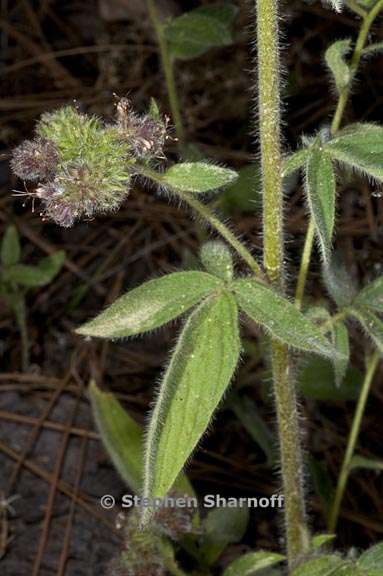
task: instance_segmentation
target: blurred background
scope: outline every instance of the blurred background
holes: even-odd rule
[[[39,205],[13,191],[25,192],[25,185],[11,174],[9,163],[11,149],[32,135],[39,114],[75,101],[82,111],[112,119],[117,98],[128,96],[137,112],[145,112],[153,96],[163,113],[171,115],[156,36],[143,0],[0,0],[0,58],[0,237],[11,223],[16,225],[20,237],[22,262],[32,265],[62,249],[67,255],[61,271],[47,286],[30,288],[25,295],[25,323],[30,351],[29,361],[22,367],[22,338],[11,306],[0,293],[0,569],[5,576],[102,575],[120,543],[114,512],[104,512],[97,503],[100,496],[109,492],[117,497],[127,491],[116,474],[95,432],[86,392],[90,376],[120,398],[132,416],[144,424],[161,367],[173,345],[179,322],[153,335],[123,342],[87,342],[72,330],[97,313],[125,291],[151,277],[183,267],[195,267],[200,242],[209,235],[187,210],[137,183],[119,212],[65,229],[39,218]],[[213,47],[196,58],[175,60],[174,68],[187,146],[183,146],[182,157],[205,157],[242,171],[241,186],[210,200],[239,234],[260,251],[261,229],[257,134],[254,127],[256,78],[253,70],[254,22],[250,0],[231,1],[238,9],[231,25],[232,40],[228,45]],[[268,366],[262,360],[263,338],[252,325],[243,325],[247,349],[235,384],[190,465],[190,476],[200,494],[219,492],[230,497],[270,494],[280,489],[273,446],[274,422]],[[315,1],[292,0],[282,3],[282,32],[284,145],[287,151],[299,147],[302,136],[330,123],[337,98],[324,62],[324,52],[333,40],[355,36],[360,23],[351,12],[337,14]],[[299,368],[306,450],[308,455],[307,486],[315,530],[324,531],[326,510],[340,466],[363,367],[363,353],[354,345],[351,370],[341,391],[333,387],[331,367],[321,361]],[[361,285],[382,272],[383,206],[380,190],[364,180],[348,176],[339,188],[336,244],[354,277]],[[342,508],[337,545],[344,549],[354,545],[363,547],[383,538],[382,476],[372,471],[360,471],[351,477]],[[345,121],[382,121],[383,58],[378,56],[365,59],[345,115]],[[308,219],[300,179],[290,179],[286,191],[287,265],[293,289]],[[280,550],[281,518],[275,511],[253,510],[250,526],[242,542],[235,544],[219,562],[224,566],[230,555],[252,548]],[[381,457],[382,371],[372,389],[358,451],[365,456]],[[157,0],[162,21],[210,2]],[[308,292],[315,303],[325,296],[316,253],[309,277]],[[177,140],[169,140],[166,153],[168,163],[178,159]],[[373,41],[383,40],[381,21],[373,30]]]

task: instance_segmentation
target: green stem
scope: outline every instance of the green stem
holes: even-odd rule
[[[315,226],[313,220],[314,219],[310,219],[306,235],[304,247],[302,255],[296,290],[295,299],[296,306],[300,309],[302,305],[308,271],[310,263],[314,239],[315,233]]]
[[[354,76],[359,65],[363,50],[365,46],[371,26],[381,10],[383,9],[383,0],[379,0],[369,12],[365,14],[362,21],[362,25],[359,32],[350,64],[351,75]],[[342,91],[340,94],[337,106],[331,127],[331,133],[334,135],[339,130],[341,123],[345,107],[348,101],[350,92],[350,82]]]
[[[185,132],[182,120],[176,84],[173,69],[172,61],[169,52],[168,44],[164,32],[164,27],[161,21],[155,4],[155,0],[147,0],[147,5],[150,18],[156,33],[160,50],[161,60],[166,82],[169,101],[173,120],[178,140],[181,147],[185,140]]]
[[[361,424],[369,393],[371,384],[380,360],[380,352],[376,351],[372,356],[367,363],[365,378],[361,389],[350,432],[348,442],[337,485],[334,500],[330,511],[328,523],[328,531],[333,534],[336,528],[339,515],[340,507],[346,487],[350,470],[350,464],[354,453],[360,430]]]
[[[139,166],[135,165],[140,174],[171,190],[176,195],[186,203],[206,221],[211,227],[216,229],[220,234],[233,248],[242,258],[248,265],[249,267],[260,280],[266,281],[264,273],[257,261],[241,242],[236,237],[226,225],[214,214],[209,207],[201,202],[192,194],[169,186],[164,180],[161,174],[145,166]]]
[[[381,10],[383,9],[383,0],[380,0],[372,9],[368,14],[362,9],[358,10],[356,3],[351,0],[348,3],[349,7],[356,12],[362,17],[362,25],[358,35],[350,65],[352,75],[356,74],[371,26]],[[307,231],[304,249],[301,262],[296,293],[296,303],[299,308],[302,302],[307,275],[309,267],[314,239],[314,224],[311,218]],[[339,97],[331,128],[332,135],[336,134],[340,127],[346,104],[349,98],[350,90],[350,84],[344,88]]]
[[[283,258],[284,250],[283,225],[282,161],[280,143],[280,96],[278,36],[278,0],[256,0],[257,10],[258,80],[258,91],[259,127],[263,184],[263,209],[264,265],[269,279],[282,290],[284,285]],[[307,548],[308,531],[306,526],[305,503],[303,483],[303,462],[300,442],[298,413],[295,386],[292,376],[287,347],[276,341],[272,341],[272,365],[279,438],[285,508],[285,521],[288,561],[290,567],[294,566]]]

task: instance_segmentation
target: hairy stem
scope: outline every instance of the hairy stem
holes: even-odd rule
[[[163,178],[161,174],[145,166],[136,166],[137,171],[142,175],[150,179],[172,191],[175,195],[186,203],[226,240],[248,265],[255,275],[259,280],[266,281],[264,273],[261,267],[249,251],[236,237],[231,231],[215,214],[209,207],[198,200],[195,195],[175,188],[170,188],[168,184],[164,182]]]
[[[147,5],[150,18],[156,33],[160,50],[161,60],[166,82],[168,95],[172,117],[180,147],[185,142],[185,131],[182,120],[176,85],[171,58],[169,52],[168,44],[164,32],[164,27],[161,21],[156,7],[155,0],[147,0]]]
[[[283,232],[283,216],[282,165],[280,142],[280,102],[278,37],[278,0],[256,0],[257,12],[258,88],[259,127],[263,184],[263,225],[264,247],[264,265],[269,279],[282,290],[284,285],[283,260],[284,249]],[[287,347],[276,341],[272,341],[272,364],[280,450],[285,508],[285,516],[288,562],[290,567],[294,566],[307,547],[307,535],[303,481],[303,469],[295,385],[291,372]]]
[[[366,364],[366,372],[363,384],[360,393],[349,436],[346,450],[337,484],[334,500],[330,512],[328,522],[328,529],[330,533],[334,532],[336,528],[338,520],[341,502],[345,491],[350,471],[350,465],[355,449],[359,434],[363,416],[370,389],[371,384],[380,360],[380,352],[376,351],[371,357]]]

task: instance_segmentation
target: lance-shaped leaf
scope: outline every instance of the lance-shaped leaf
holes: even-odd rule
[[[332,358],[340,355],[331,344],[323,335],[318,327],[305,316],[289,301],[268,287],[249,279],[239,279],[232,284],[239,305],[248,316],[263,327],[275,338],[295,348],[309,352],[317,353]]]
[[[357,319],[362,327],[364,328],[365,332],[369,335],[379,351],[383,353],[383,322],[372,312],[365,308],[354,306],[349,309],[351,315]]]
[[[122,479],[126,482],[128,486],[136,492],[140,491],[142,487],[143,453],[143,435],[142,430],[138,423],[127,413],[113,394],[105,392],[98,388],[95,382],[91,382],[89,388],[89,393],[94,417],[104,445]]]
[[[359,455],[354,455],[351,460],[349,466],[350,471],[360,468],[369,470],[373,470],[377,472],[383,472],[383,460],[379,460],[371,458],[367,458]]]
[[[318,534],[313,537],[311,541],[311,545],[313,549],[318,549],[333,541],[336,537],[334,534]]]
[[[1,263],[5,266],[11,266],[15,264],[19,261],[21,252],[18,232],[16,226],[11,225],[6,228],[1,244]]]
[[[338,133],[336,137],[329,141],[326,145],[326,149],[332,158],[356,170],[366,174],[380,181],[383,181],[383,127],[374,124],[360,123],[350,125]]]
[[[346,374],[349,362],[350,353],[349,340],[348,330],[345,324],[341,322],[337,322],[333,329],[333,334],[334,344],[336,348],[340,353],[341,357],[334,360],[334,367],[336,387],[340,387]]]
[[[351,49],[351,39],[346,39],[344,40],[339,40],[335,42],[326,50],[325,57],[326,62],[334,77],[335,83],[338,93],[341,93],[343,89],[349,85],[352,78],[352,75],[350,67],[345,58],[349,53]]]
[[[331,159],[326,153],[324,148],[317,141],[310,149],[306,164],[306,182],[307,198],[311,215],[314,221],[317,234],[323,255],[324,259],[328,261],[331,251],[335,219],[336,181]]]
[[[143,480],[144,435],[141,426],[131,417],[112,393],[102,391],[93,380],[89,386],[89,392],[94,418],[103,443],[114,465],[121,477],[133,491],[138,493],[142,490]],[[177,480],[176,488],[183,494],[194,495],[193,488],[185,475],[181,475]]]
[[[256,552],[250,552],[241,556],[232,562],[226,569],[223,576],[251,576],[260,572],[264,573],[264,570],[284,561],[285,557],[277,553],[266,551],[260,551]]]
[[[193,271],[178,272],[152,280],[130,291],[116,300],[112,305],[94,319],[76,330],[78,334],[107,338],[114,338],[130,336],[149,331],[159,327],[182,314],[209,294],[223,287],[223,282],[216,277],[204,272]]]
[[[332,255],[331,261],[325,263],[322,269],[323,279],[327,289],[330,295],[340,308],[350,305],[353,301],[357,293],[357,289],[354,281],[339,253],[337,253]]]
[[[236,172],[232,170],[204,162],[187,162],[176,164],[170,168],[162,175],[161,179],[163,183],[177,190],[186,191],[197,193],[201,193],[217,189],[230,184],[236,180],[238,176]]]
[[[366,307],[374,311],[379,313],[383,313],[383,276],[380,276],[361,290],[354,299],[354,303],[363,307]]]
[[[351,562],[343,561],[341,557],[336,555],[324,555],[324,556],[310,560],[301,565],[291,573],[291,576],[353,576],[362,576],[356,572],[353,572],[353,566],[350,566],[350,571],[347,571],[347,567]]]
[[[148,429],[145,463],[144,496],[151,497],[164,497],[171,487],[209,425],[210,420],[229,384],[238,362],[240,351],[240,342],[238,324],[238,312],[235,300],[230,293],[223,293],[206,300],[195,310],[187,321],[181,334],[167,370],[164,375]],[[151,512],[147,510],[145,516]]]
[[[33,266],[18,264],[11,267],[7,272],[8,278],[16,283],[28,288],[35,288],[42,287],[50,283],[59,272],[65,260],[66,255],[64,251],[60,250],[40,260],[37,265]]]
[[[304,148],[295,152],[289,156],[284,159],[282,167],[282,177],[285,178],[301,168],[304,167],[308,154],[308,148]]]

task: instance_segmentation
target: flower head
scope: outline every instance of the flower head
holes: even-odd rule
[[[52,141],[42,137],[38,137],[33,140],[26,140],[13,151],[11,166],[14,173],[20,178],[24,180],[37,181],[43,181],[48,179],[54,175],[59,159],[59,155],[57,147]]]

